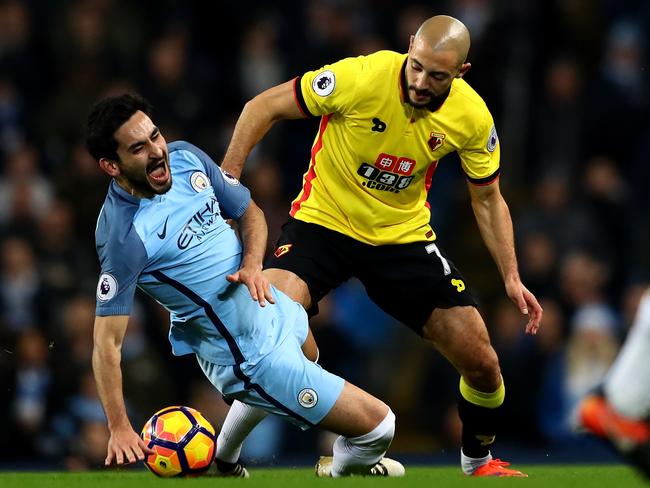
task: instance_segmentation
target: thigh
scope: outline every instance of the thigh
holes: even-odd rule
[[[421,335],[423,334],[423,327],[435,309],[447,309],[460,306],[469,306],[476,307],[476,301],[470,291],[466,281],[453,263],[434,242],[418,242],[409,244],[372,247],[368,247],[367,252],[364,256],[360,256],[363,261],[361,279],[371,299],[382,309]]]
[[[238,399],[244,403],[261,408],[271,413],[282,417],[304,429],[315,426],[321,422],[334,406],[344,387],[344,380],[305,358],[295,337],[291,336],[272,352],[254,364],[244,363],[240,365],[226,366],[206,365],[205,361],[199,360],[202,368],[210,380],[226,397]]]
[[[310,315],[317,313],[317,303],[328,293],[350,277],[349,254],[350,239],[343,235],[320,226],[304,222],[292,218],[282,227],[282,233],[276,245],[275,252],[268,256],[264,264],[265,273],[281,291],[285,287],[296,292],[287,294],[305,304],[303,283],[307,285],[311,301]]]

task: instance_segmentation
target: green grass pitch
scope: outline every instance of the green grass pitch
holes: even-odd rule
[[[326,487],[333,488],[362,487],[375,488],[382,487],[437,488],[476,487],[504,485],[510,486],[555,488],[574,487],[578,488],[601,487],[625,488],[646,487],[650,485],[629,467],[620,465],[589,466],[585,465],[532,465],[518,467],[529,474],[529,478],[520,479],[473,478],[461,476],[458,467],[408,467],[405,478],[366,478],[322,479],[316,478],[311,469],[302,468],[288,469],[251,469],[251,479],[223,479],[210,476],[182,479],[161,479],[145,471],[132,469],[99,471],[80,473],[49,472],[45,473],[12,472],[0,472],[0,487],[5,488],[152,488],[206,488],[235,487],[294,488]]]

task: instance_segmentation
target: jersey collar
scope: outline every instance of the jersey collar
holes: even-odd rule
[[[132,195],[124,189],[112,178],[110,185],[110,191],[114,192],[121,198],[131,203],[140,204],[141,199]]]
[[[408,59],[408,54],[403,63],[400,72],[400,85],[402,100],[405,103],[411,103],[408,95],[408,86],[405,72],[406,66]],[[430,103],[425,106],[429,111],[434,112],[438,110],[443,104],[448,97],[450,93],[451,89],[451,83],[449,89],[444,93],[431,99]]]

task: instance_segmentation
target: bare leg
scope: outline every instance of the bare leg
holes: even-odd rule
[[[455,307],[448,309],[435,309],[430,318],[423,328],[424,339],[433,344],[453,365],[471,387],[484,392],[493,392],[501,386],[501,374],[496,353],[491,345],[485,324],[475,307]]]
[[[458,407],[459,416],[463,424],[461,460],[462,469],[467,474],[471,474],[480,467],[490,462],[490,447],[495,440],[500,408],[505,395],[497,355],[490,343],[486,327],[478,311],[473,306],[434,310],[423,329],[424,338],[431,343],[451,362],[461,375],[460,395]]]
[[[346,381],[342,392],[332,409],[318,426],[325,429],[346,437],[357,437],[366,434],[375,428],[388,414],[389,408],[386,404],[366,392]]]

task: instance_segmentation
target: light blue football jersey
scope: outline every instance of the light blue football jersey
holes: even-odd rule
[[[277,290],[272,291],[277,304],[261,307],[252,299],[246,285],[229,283],[225,277],[239,268],[242,256],[242,247],[236,233],[224,219],[240,219],[250,203],[250,192],[233,177],[221,171],[208,155],[188,142],[176,141],[168,145],[172,185],[167,193],[148,199],[134,198],[113,180],[98,219],[95,244],[102,269],[97,289],[96,316],[130,315],[136,286],[152,297],[169,310],[171,323],[169,337],[174,355],[194,354],[215,364],[230,365],[252,362],[266,355],[290,333],[291,327],[283,327],[284,323],[293,324],[302,311],[299,305]]]

